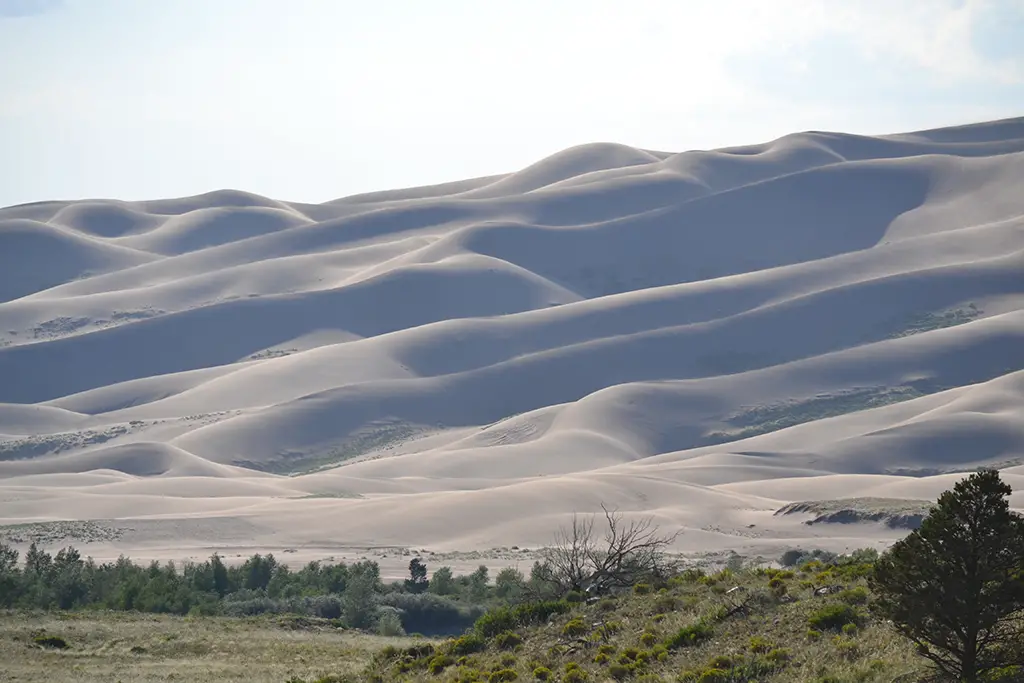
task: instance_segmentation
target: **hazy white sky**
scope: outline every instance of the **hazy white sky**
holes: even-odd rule
[[[881,133],[1024,115],[1024,0],[148,0],[0,0],[0,206],[39,200],[96,197],[135,199],[181,196],[230,186],[285,200],[321,201],[359,192],[425,184],[516,170],[560,149],[585,142],[610,141],[669,151],[752,143],[807,129]]]

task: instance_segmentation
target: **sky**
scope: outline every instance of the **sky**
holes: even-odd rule
[[[367,191],[401,188],[515,171],[567,147],[600,140],[671,152],[764,142],[802,129],[883,134],[1024,115],[1024,0],[339,0],[0,0],[0,206],[52,199],[107,198],[133,200],[186,196],[227,187],[283,200],[319,202]]]

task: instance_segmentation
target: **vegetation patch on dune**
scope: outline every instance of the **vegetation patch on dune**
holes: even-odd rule
[[[780,430],[800,424],[897,403],[924,396],[925,392],[912,384],[893,386],[860,387],[832,394],[822,394],[812,398],[751,407],[725,419],[732,429],[707,434],[703,445],[711,445],[743,439]]]
[[[969,303],[966,307],[960,307],[943,311],[929,312],[912,316],[898,323],[897,330],[890,334],[889,338],[899,338],[927,332],[933,330],[956,326],[970,322],[982,315],[983,311],[973,303]]]
[[[803,523],[809,525],[828,523],[848,524],[868,522],[881,523],[891,528],[908,529],[918,528],[931,507],[931,503],[923,500],[878,498],[865,497],[861,498],[793,502],[779,509],[773,514],[780,515],[805,514],[814,516]]]
[[[111,526],[93,521],[70,520],[27,523],[0,526],[0,543],[20,544],[35,543],[42,545],[49,545],[70,540],[85,543],[109,541],[116,540],[123,535],[126,528]]]
[[[337,445],[303,451],[298,450],[281,452],[272,460],[260,462],[241,459],[233,461],[234,465],[271,473],[291,475],[305,474],[334,467],[348,461],[373,453],[385,452],[393,449],[416,437],[425,435],[432,430],[428,426],[401,422],[381,421],[356,432]]]
[[[0,443],[0,461],[25,460],[49,454],[56,454],[102,444],[126,435],[134,433],[154,424],[154,421],[134,420],[130,422],[112,425],[102,429],[90,429],[78,431],[47,434],[10,439]]]

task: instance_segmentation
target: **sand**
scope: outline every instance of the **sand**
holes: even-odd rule
[[[594,512],[602,502],[680,533],[675,550],[695,556],[730,552],[773,557],[787,547],[883,547],[906,531],[875,522],[806,524],[813,514],[774,515],[788,503],[854,498],[931,499],[978,465],[998,466],[1017,489],[1024,479],[1024,118],[874,137],[807,131],[757,145],[673,153],[602,143],[571,148],[507,175],[302,204],[228,190],[179,199],[58,201],[0,208],[0,525],[35,524],[1,531],[19,544],[78,545],[95,558],[177,559],[271,551],[288,561],[373,556],[397,576],[416,552],[435,565],[527,565],[574,512]]]

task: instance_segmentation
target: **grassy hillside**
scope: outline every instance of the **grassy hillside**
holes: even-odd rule
[[[658,589],[643,583],[621,594],[588,600],[554,602],[490,612],[466,635],[437,644],[418,644],[410,648],[393,645],[378,653],[364,678],[377,681],[447,681],[454,682],[532,680],[573,682],[619,680],[718,683],[749,681],[887,682],[905,676],[912,680],[925,669],[908,644],[890,629],[869,617],[867,605],[871,598],[863,578],[871,564],[853,563],[830,568],[813,561],[797,571],[768,569],[726,570],[709,575],[693,570],[675,577]],[[835,592],[819,595],[814,591],[829,586]]]

